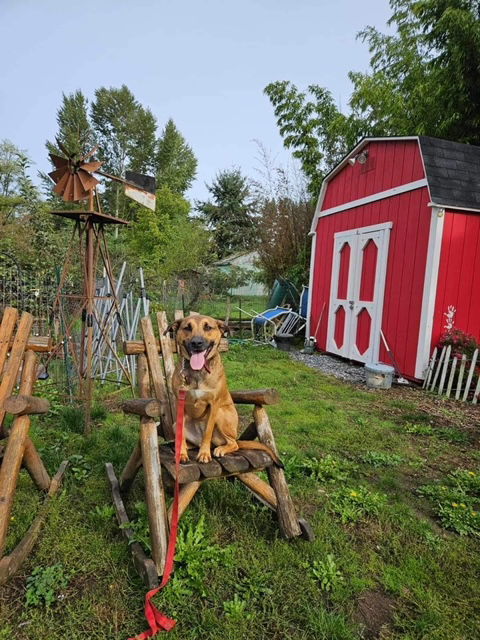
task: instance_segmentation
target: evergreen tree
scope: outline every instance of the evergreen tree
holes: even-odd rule
[[[64,156],[64,154],[59,148],[56,141],[57,140],[63,145],[70,155],[80,156],[90,150],[95,145],[95,138],[88,115],[88,100],[80,90],[78,90],[68,95],[62,93],[62,103],[57,112],[57,118],[58,130],[55,141],[46,141],[47,151]]]
[[[169,119],[160,137],[157,142],[156,155],[155,159],[156,163],[157,186],[166,186],[176,193],[183,194],[189,189],[195,179],[197,166],[197,160],[191,148],[177,128],[172,119]]]
[[[201,215],[213,233],[216,252],[219,259],[236,251],[251,249],[255,245],[256,233],[256,202],[252,195],[246,178],[242,176],[239,169],[219,171],[212,184],[207,187],[214,201],[196,202],[196,209]]]

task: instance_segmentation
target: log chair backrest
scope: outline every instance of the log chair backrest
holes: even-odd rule
[[[126,341],[123,345],[123,350],[126,355],[137,355],[139,368],[145,365],[148,369],[150,389],[146,389],[139,374],[139,395],[144,398],[153,396],[158,400],[161,406],[161,420],[164,433],[168,439],[174,439],[174,430],[173,426],[176,414],[176,400],[172,388],[172,378],[175,366],[174,354],[177,350],[175,338],[167,333],[168,323],[165,311],[156,312],[156,321],[158,329],[158,340],[155,336],[152,320],[149,316],[142,318],[140,322],[143,340]],[[228,343],[227,339],[222,339],[219,350],[224,352],[228,350]],[[176,310],[175,319],[183,318],[183,312]],[[190,314],[195,316],[195,311]]]

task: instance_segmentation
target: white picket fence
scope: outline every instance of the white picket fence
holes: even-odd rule
[[[437,391],[439,395],[445,394],[448,397],[453,396],[456,400],[467,401],[473,391],[472,403],[477,404],[480,393],[480,376],[479,376],[474,389],[472,383],[479,353],[477,348],[473,354],[471,363],[467,366],[467,357],[464,353],[461,358],[451,357],[452,346],[443,346],[440,352],[436,347],[434,350],[427,370],[423,388],[432,391]]]

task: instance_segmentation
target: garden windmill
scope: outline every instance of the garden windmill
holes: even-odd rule
[[[98,298],[95,291],[97,266],[100,257],[112,294],[110,298],[111,307],[107,317],[107,322],[119,316],[120,306],[116,295],[114,279],[104,231],[105,225],[128,225],[128,221],[102,213],[97,188],[99,181],[93,174],[97,174],[125,185],[127,195],[151,208],[155,207],[155,180],[149,176],[128,172],[129,181],[100,171],[103,162],[92,159],[97,148],[81,156],[69,154],[66,148],[57,140],[58,146],[64,156],[51,153],[50,157],[55,168],[49,175],[55,183],[54,192],[66,202],[77,202],[86,201],[87,209],[79,209],[50,211],[52,214],[73,220],[75,225],[71,240],[71,245],[67,250],[54,307],[58,308],[61,321],[64,327],[64,348],[71,356],[76,366],[81,384],[81,391],[85,404],[85,433],[90,432],[90,417],[92,393],[92,371],[94,332],[95,322],[102,333],[102,337],[131,385],[131,379],[128,369],[118,357],[114,346],[109,341],[107,332],[103,330],[96,313],[95,302]],[[70,267],[75,243],[78,243],[83,273],[83,293],[69,297],[77,302],[76,310],[67,324],[63,315],[62,298],[62,289]],[[81,333],[79,354],[70,338],[72,327],[81,315]]]

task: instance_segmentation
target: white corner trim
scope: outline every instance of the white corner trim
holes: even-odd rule
[[[427,206],[432,207],[442,208],[447,210],[464,211],[476,213],[480,213],[480,209],[464,207],[462,206],[456,206],[431,202],[427,204],[429,205]]]
[[[442,243],[445,215],[445,209],[433,204],[431,212],[431,219],[424,282],[422,302],[415,371],[415,377],[418,379],[423,379],[430,357],[430,346],[437,289],[438,277]]]
[[[317,211],[312,221],[311,231],[315,231],[319,218],[341,212],[383,199],[428,186],[427,180],[424,177],[423,179],[404,184],[384,191],[375,193],[365,197],[352,201],[321,211]]]
[[[307,303],[307,315],[306,322],[305,335],[307,339],[312,337],[310,333],[311,317],[311,310],[313,291],[314,271],[315,267],[316,249],[316,244],[317,236],[316,231],[310,234],[312,239],[311,248],[310,266],[309,277],[309,287]]]

